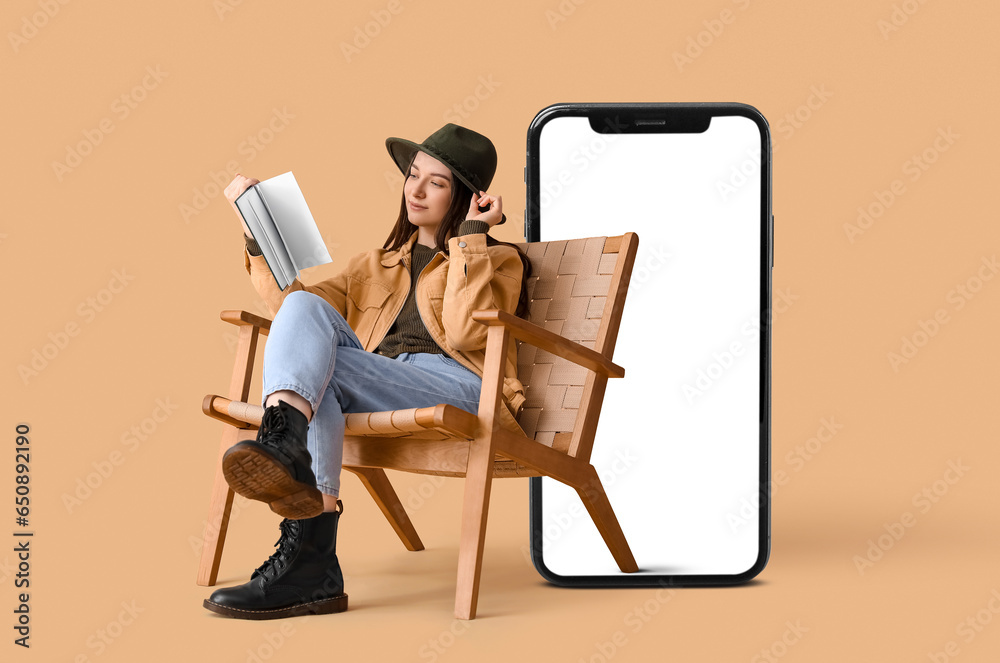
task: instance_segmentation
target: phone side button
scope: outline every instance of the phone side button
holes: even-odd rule
[[[770,221],[770,256],[771,268],[773,271],[774,261],[774,216],[772,213]]]

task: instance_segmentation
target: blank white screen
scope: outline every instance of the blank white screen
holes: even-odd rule
[[[540,137],[540,239],[544,241],[637,232],[640,241],[613,360],[626,369],[625,378],[609,380],[591,459],[600,476],[641,572],[649,574],[739,574],[750,568],[758,558],[760,437],[760,163],[761,133],[755,122],[743,116],[714,117],[707,131],[697,134],[601,134],[593,131],[586,117],[556,117],[544,125]],[[545,566],[558,575],[612,575],[621,573],[574,489],[544,477],[542,545]]]

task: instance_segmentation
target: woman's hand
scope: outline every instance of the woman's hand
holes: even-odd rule
[[[485,191],[480,191],[479,194],[473,194],[471,198],[469,211],[466,215],[466,220],[481,220],[487,222],[491,228],[499,223],[503,217],[502,210],[502,197],[489,195]],[[481,206],[487,206],[490,208],[485,212],[479,212],[477,208]]]
[[[235,204],[235,200],[249,187],[259,183],[258,179],[245,177],[237,173],[232,182],[225,188],[224,193],[226,198],[239,218],[243,227],[245,235],[249,237],[253,236],[241,214]]]

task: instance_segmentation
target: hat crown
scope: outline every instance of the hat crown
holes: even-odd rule
[[[454,174],[475,192],[487,190],[495,174],[497,165],[497,152],[494,145],[486,136],[465,127],[453,123],[449,123],[433,133],[419,144],[403,139],[389,137],[386,141],[387,149],[401,171],[406,174],[405,170],[415,151],[422,151],[446,164]]]

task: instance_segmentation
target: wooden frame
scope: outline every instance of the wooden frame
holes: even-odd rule
[[[342,467],[358,476],[408,551],[425,548],[385,473],[385,469],[465,478],[454,616],[473,620],[476,614],[492,478],[547,476],[574,487],[623,573],[639,570],[590,457],[607,379],[624,376],[624,369],[611,361],[639,237],[631,231],[620,236],[519,244],[532,257],[533,277],[532,319],[549,320],[536,303],[546,294],[545,308],[552,312],[570,300],[575,284],[561,285],[558,277],[579,278],[580,306],[564,306],[562,310],[594,309],[598,299],[600,324],[591,348],[538,324],[499,310],[474,311],[472,318],[488,327],[485,366],[477,415],[447,405],[379,413],[347,413]],[[202,408],[206,414],[227,424],[222,435],[197,584],[215,585],[234,495],[221,473],[221,455],[240,439],[254,439],[264,408],[246,402],[258,340],[269,331],[270,321],[243,311],[223,310],[222,320],[239,326],[239,344],[228,396],[206,395]],[[519,340],[519,380],[523,357],[555,358],[586,370],[584,384],[570,388],[579,394],[579,406],[567,410],[573,417],[572,430],[540,434],[534,424],[524,429],[534,437],[517,434],[501,426],[496,413],[505,406],[502,401],[506,351],[511,337]],[[523,380],[530,401],[543,402],[553,386],[528,378]],[[602,280],[590,275],[607,266],[613,261],[613,271]],[[550,378],[555,371],[525,371]],[[560,399],[564,397],[567,387],[557,384]]]

